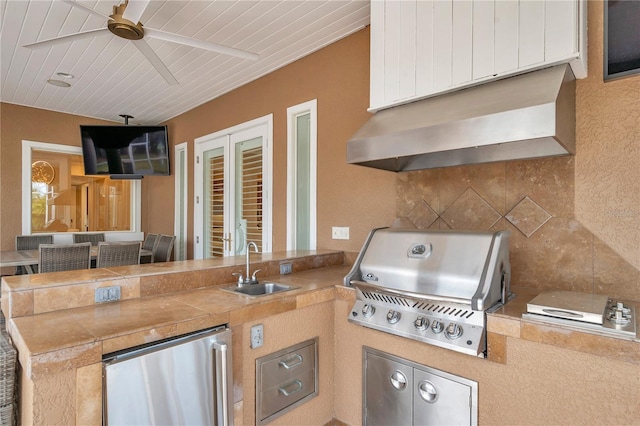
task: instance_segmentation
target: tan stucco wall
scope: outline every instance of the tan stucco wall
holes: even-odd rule
[[[358,326],[347,322],[352,303],[342,300],[335,300],[335,318],[336,352],[334,409],[336,418],[350,425],[362,424],[362,346],[368,346],[426,366],[467,378],[478,382],[478,424],[483,425],[624,425],[637,424],[640,414],[637,391],[640,385],[637,365],[514,338],[507,337],[506,364],[496,363]]]
[[[171,144],[188,142],[190,178],[189,185],[188,217],[193,218],[193,169],[194,139],[273,112],[274,122],[274,222],[273,250],[284,250],[286,238],[286,107],[318,98],[318,248],[358,251],[369,229],[390,224],[395,217],[397,174],[345,164],[346,141],[371,115],[367,113],[369,84],[369,31],[366,29],[249,84],[168,121]],[[589,78],[577,83],[577,154],[575,158],[575,215],[577,220],[620,257],[633,266],[632,281],[640,281],[640,180],[640,75],[606,83],[602,83],[602,1],[591,1],[589,5]],[[77,145],[78,124],[100,122],[93,119],[10,105],[1,104],[0,177],[0,249],[13,249],[15,235],[20,233],[20,143],[22,139]],[[174,178],[157,177],[143,180],[142,229],[146,232],[173,233],[173,208]],[[331,226],[350,226],[351,239],[344,241],[331,239]],[[191,218],[188,227],[188,249],[191,257],[193,225]]]
[[[80,146],[80,124],[114,124],[114,123],[90,118],[9,104],[0,103],[0,250],[14,250],[15,244],[15,236],[21,234],[22,227],[21,216],[22,189],[21,182],[22,171],[21,166],[21,160],[22,140],[59,144],[63,145]]]
[[[365,29],[249,84],[168,121],[170,144],[175,145],[188,141],[189,192],[188,254],[192,257],[194,139],[240,123],[273,113],[274,137],[273,251],[284,250],[286,245],[286,108],[314,99],[318,101],[318,248],[358,251],[369,230],[374,227],[389,225],[395,216],[395,174],[346,164],[346,140],[368,119],[369,65],[369,30]],[[0,249],[13,250],[14,236],[21,232],[20,205],[20,141],[24,139],[79,146],[79,124],[102,123],[93,119],[1,103],[0,118],[2,122],[0,188]],[[142,182],[142,231],[173,234],[174,178],[146,177]],[[331,226],[350,226],[350,240],[331,240]]]
[[[273,207],[273,251],[286,249],[286,180],[287,108],[317,98],[318,120],[318,175],[317,248],[358,251],[370,228],[390,225],[395,216],[395,174],[346,164],[346,140],[371,116],[367,111],[369,100],[369,30],[365,29],[230,93],[192,110],[167,122],[173,143],[188,142],[190,170],[193,170],[194,139],[234,125],[272,113],[274,122],[273,176],[274,182]],[[173,181],[159,181],[153,187],[145,186],[147,205],[143,204],[147,211],[167,210],[166,205],[173,202]],[[146,215],[148,230],[166,229],[173,221],[170,211],[166,216]],[[350,226],[350,240],[331,240],[331,226]],[[188,236],[192,239],[193,225],[191,221],[188,226]],[[188,217],[193,217],[192,204],[190,200]],[[188,242],[191,257],[192,241]],[[192,188],[188,199],[193,200]],[[190,175],[190,188],[194,187]]]
[[[589,51],[588,78],[577,82],[577,138],[575,208],[576,217],[585,226],[637,269],[640,269],[640,75],[633,76],[603,83],[603,3],[599,1],[589,1],[589,22],[588,31]]]
[[[256,408],[256,359],[316,337],[318,337],[318,372],[319,388],[318,395],[297,408],[273,420],[270,424],[283,426],[292,425],[323,425],[329,423],[332,419],[333,414],[334,362],[334,301],[324,303],[243,324],[243,360],[242,364],[243,384],[243,417],[242,422],[237,424],[255,424]],[[251,325],[264,324],[264,346],[254,349],[249,347]]]

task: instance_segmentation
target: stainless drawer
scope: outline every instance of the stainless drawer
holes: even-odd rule
[[[265,390],[281,383],[287,382],[306,371],[314,369],[315,363],[315,346],[313,342],[309,342],[307,345],[299,349],[294,350],[276,358],[261,364],[259,373],[261,376],[261,390]]]
[[[309,395],[313,393],[315,389],[315,370],[309,370],[287,381],[263,391],[261,396],[262,402],[261,410],[259,415],[261,421]]]
[[[263,425],[309,400],[318,394],[318,338],[316,337],[260,358],[256,359],[256,425]]]

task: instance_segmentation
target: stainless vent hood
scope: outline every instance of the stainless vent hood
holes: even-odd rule
[[[407,171],[459,165],[562,155],[575,153],[575,79],[568,65],[564,64],[517,76],[379,111],[347,142],[347,162],[392,171]]]

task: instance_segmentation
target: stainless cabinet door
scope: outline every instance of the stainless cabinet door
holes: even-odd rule
[[[411,425],[412,413],[412,403],[414,388],[412,367],[405,365],[366,352],[365,383],[365,398],[363,412],[364,424],[368,426]]]
[[[414,372],[414,425],[471,425],[471,387],[416,368]]]
[[[181,339],[144,349],[105,363],[104,373],[105,399],[104,411],[105,415],[104,424],[111,425],[223,425],[233,423],[232,417],[231,340],[230,331],[218,331],[214,334],[193,339]],[[221,369],[228,374],[224,378]],[[215,389],[226,389],[219,392]]]

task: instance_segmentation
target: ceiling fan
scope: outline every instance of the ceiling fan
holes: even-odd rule
[[[29,48],[43,48],[67,42],[71,42],[104,34],[110,32],[117,36],[131,41],[170,85],[178,84],[177,80],[158,56],[144,39],[153,38],[211,51],[250,60],[257,60],[259,55],[234,48],[193,38],[146,27],[139,20],[151,0],[126,0],[121,4],[113,7],[113,14],[109,16],[81,4],[73,0],[60,0],[66,3],[107,20],[107,27],[49,39],[28,44],[23,46]]]

